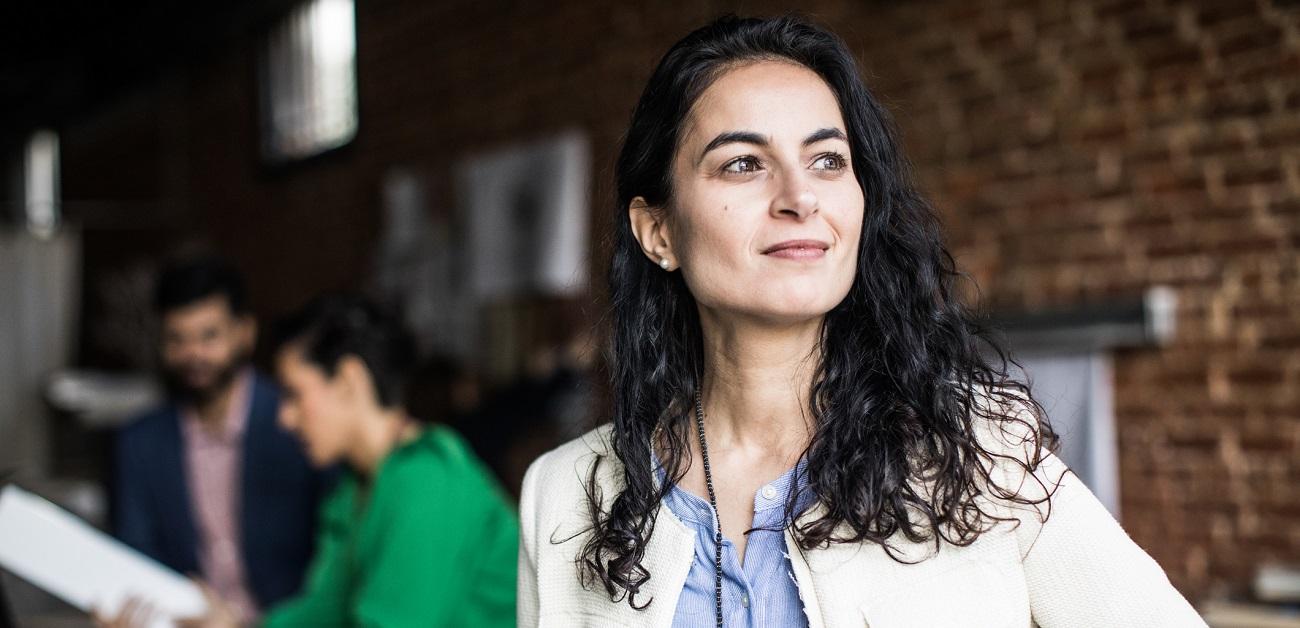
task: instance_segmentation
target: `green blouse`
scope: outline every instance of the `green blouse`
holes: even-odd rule
[[[501,627],[514,626],[518,526],[517,517],[493,478],[460,437],[446,427],[431,427],[416,439],[399,447],[382,462],[367,495],[356,474],[348,472],[322,504],[316,553],[301,594],[271,609],[264,619],[266,627],[367,626],[399,628],[410,626]]]

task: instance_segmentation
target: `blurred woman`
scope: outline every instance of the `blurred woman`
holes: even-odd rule
[[[617,217],[611,269],[613,422],[542,457],[530,468],[522,488],[519,625],[523,626],[1115,626],[1204,625],[1151,558],[1133,543],[1089,491],[1050,453],[1053,436],[1025,387],[1010,378],[1005,364],[956,296],[954,267],[933,212],[913,186],[887,114],[862,83],[851,53],[836,36],[798,19],[722,19],[688,35],[664,55],[635,109],[617,165]]]
[[[270,611],[265,626],[352,625],[397,626],[513,626],[515,568],[511,561],[517,549],[517,519],[494,480],[460,438],[446,427],[422,425],[409,417],[403,407],[403,383],[412,361],[413,341],[392,318],[361,299],[338,297],[319,300],[282,327],[275,363],[284,391],[280,423],[301,438],[312,462],[320,467],[345,462],[345,473],[322,509],[322,532],[305,589],[300,596]]]
[[[297,597],[269,610],[263,621],[267,627],[339,626],[513,626],[517,521],[500,488],[458,435],[447,428],[423,424],[408,415],[403,405],[405,377],[412,360],[413,341],[394,319],[363,299],[347,297],[321,298],[281,326],[274,362],[284,391],[279,417],[282,426],[300,437],[312,463],[322,468],[343,462],[342,478],[322,506],[319,538],[306,585]],[[209,594],[212,615],[199,623],[208,627],[228,623],[225,604]]]

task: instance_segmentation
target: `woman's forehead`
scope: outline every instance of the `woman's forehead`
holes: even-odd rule
[[[838,102],[834,93],[822,78],[810,69],[792,62],[764,60],[728,69],[706,88],[694,105],[683,129],[682,146],[702,147],[720,133],[743,131],[756,133],[777,142],[788,137],[802,140],[810,132],[823,128],[845,129]]]

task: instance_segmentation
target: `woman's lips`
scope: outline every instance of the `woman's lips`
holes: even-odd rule
[[[829,247],[827,243],[814,240],[791,240],[774,245],[764,250],[762,254],[774,257],[803,260],[810,259],[817,259],[823,257]]]

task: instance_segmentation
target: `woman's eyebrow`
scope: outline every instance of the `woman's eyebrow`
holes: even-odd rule
[[[719,134],[706,145],[700,156],[700,161],[711,151],[729,144],[738,143],[752,144],[758,146],[766,146],[770,143],[767,137],[755,132],[749,131],[728,131]]]
[[[847,141],[847,138],[844,132],[837,128],[831,127],[827,127],[818,130],[808,136],[802,143],[805,148],[818,142],[833,139],[837,139]]]

